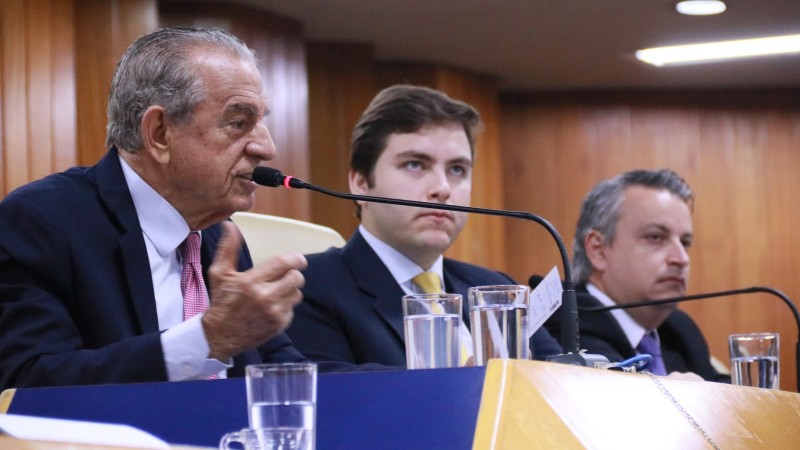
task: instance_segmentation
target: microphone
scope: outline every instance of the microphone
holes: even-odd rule
[[[531,289],[535,289],[544,279],[545,278],[539,275],[535,274],[529,277],[528,285],[529,285]]]
[[[741,294],[760,293],[767,293],[775,296],[782,300],[792,311],[798,331],[798,341],[795,348],[795,362],[797,381],[797,391],[800,392],[800,314],[795,304],[782,292],[774,288],[756,286],[747,288],[699,294],[656,300],[614,305],[610,306],[586,307],[577,308],[582,312],[600,312],[621,309],[660,305],[705,299],[724,297]],[[541,281],[541,277],[535,275],[530,278],[530,283],[536,282],[536,284]]]
[[[396,205],[490,215],[515,218],[533,221],[543,226],[555,240],[560,252],[565,278],[564,288],[562,296],[562,311],[566,312],[562,317],[561,345],[566,354],[548,356],[548,361],[560,362],[574,365],[593,366],[596,359],[591,355],[581,354],[578,339],[578,316],[576,295],[571,283],[572,272],[565,244],[557,230],[544,218],[528,212],[500,210],[407,200],[391,198],[367,196],[337,192],[311,184],[294,177],[285,175],[276,169],[263,166],[259,166],[254,169],[252,180],[259,185],[270,187],[282,186],[289,188],[308,189],[338,198]]]

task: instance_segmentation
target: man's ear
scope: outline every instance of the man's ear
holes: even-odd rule
[[[587,257],[592,264],[594,270],[602,272],[606,270],[607,262],[606,241],[604,236],[599,232],[593,229],[584,237],[584,245]]]
[[[351,193],[361,195],[366,195],[369,191],[369,185],[367,177],[356,171],[350,170],[348,175],[349,187]]]
[[[169,164],[170,158],[168,132],[168,125],[164,109],[160,106],[151,106],[144,112],[141,123],[141,131],[143,143],[143,151],[150,155],[156,161],[161,164]]]
[[[369,185],[367,177],[356,171],[350,170],[348,174],[348,178],[349,186],[350,193],[358,195],[369,195]],[[362,211],[365,206],[367,202],[360,201],[356,201]]]

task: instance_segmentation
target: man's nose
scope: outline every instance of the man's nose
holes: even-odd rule
[[[245,153],[249,156],[257,157],[262,160],[269,160],[274,159],[277,154],[277,150],[267,127],[263,122],[260,122],[252,131],[252,138],[245,147]]]
[[[445,169],[435,169],[431,171],[431,184],[429,194],[429,198],[442,202],[446,201],[449,199],[452,189],[450,182]]]
[[[674,241],[670,255],[670,263],[678,265],[682,267],[688,266],[690,262],[690,258],[686,246],[679,240],[675,242]]]

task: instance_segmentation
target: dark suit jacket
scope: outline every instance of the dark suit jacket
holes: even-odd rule
[[[308,266],[304,273],[306,279],[303,302],[296,308],[293,322],[287,332],[298,350],[312,360],[357,364],[376,363],[391,366],[406,366],[402,305],[401,299],[405,293],[386,267],[360,233],[356,232],[342,249],[331,248],[326,252],[307,256]],[[517,284],[504,274],[445,258],[443,266],[445,288],[447,292],[462,294],[464,299],[462,317],[469,326],[468,306],[466,301],[468,288],[472,286],[499,284]],[[539,329],[530,340],[536,359],[544,359],[547,355],[561,353],[560,345],[543,329]]]
[[[690,317],[682,311],[676,309],[657,330],[660,338],[662,354],[667,372],[693,372],[708,381],[730,382],[730,377],[719,373],[711,366],[708,346],[700,330]],[[609,311],[599,312],[579,312],[580,347],[587,350],[589,354],[599,354],[607,357],[610,362],[620,362],[636,355],[636,350],[629,342],[620,325]],[[603,306],[601,302],[589,294],[584,287],[577,287],[576,291],[578,308]],[[560,309],[545,322],[545,327],[553,334],[560,333]]]
[[[90,168],[74,168],[29,184],[11,193],[0,204],[0,390],[9,387],[168,381],[160,341],[155,300],[147,253],[141,227],[114,148],[97,165]],[[302,360],[284,334],[268,343],[275,361]],[[204,271],[209,265],[221,231],[218,224],[203,231],[201,255]],[[242,376],[244,364],[261,362],[255,350],[234,357],[235,367],[229,370],[229,376]],[[249,255],[244,248],[238,262],[240,271],[253,266]]]

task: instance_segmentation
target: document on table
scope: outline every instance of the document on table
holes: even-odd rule
[[[150,434],[136,428],[127,425],[109,424],[102,423],[7,414],[0,414],[0,433],[22,439],[71,443],[133,447],[148,449],[169,449],[170,447],[166,442]]]
[[[540,328],[549,317],[561,306],[563,289],[561,279],[557,267],[553,267],[551,270],[530,294],[529,307],[528,338],[530,338],[536,330]]]

